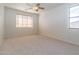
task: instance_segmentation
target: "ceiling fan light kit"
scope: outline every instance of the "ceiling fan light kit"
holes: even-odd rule
[[[32,8],[34,11],[38,10],[38,7],[34,7]]]
[[[40,4],[38,3],[34,5],[30,8],[26,10],[28,10],[31,9],[36,12],[40,12],[38,11],[46,9],[45,8],[40,6]]]

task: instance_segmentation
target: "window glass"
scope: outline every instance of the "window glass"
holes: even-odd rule
[[[79,28],[79,6],[75,6],[75,7],[70,8],[70,28]]]
[[[16,15],[16,27],[33,27],[33,18],[30,16],[20,15]]]

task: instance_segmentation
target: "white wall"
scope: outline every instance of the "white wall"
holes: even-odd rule
[[[68,42],[79,45],[79,29],[69,29],[68,27],[69,23],[68,19],[69,20],[68,16],[69,18],[69,8],[68,4],[64,4],[64,5],[57,7],[51,10],[40,13],[40,15],[39,19],[40,17],[39,22],[39,30],[40,32],[39,33],[43,35],[45,35],[52,38],[56,38],[60,40]]]
[[[38,30],[38,27],[37,29],[38,25],[38,14],[36,14],[28,13],[17,10],[11,8],[5,7],[5,38],[10,38],[20,36],[24,36],[33,34],[37,34]],[[34,24],[33,28],[16,28],[16,14],[18,14],[19,13],[28,15],[32,15],[33,17],[33,21],[34,23],[33,26]]]
[[[3,42],[4,34],[4,7],[0,5],[0,47],[2,43]]]

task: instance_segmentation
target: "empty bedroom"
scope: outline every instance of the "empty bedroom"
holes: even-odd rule
[[[79,53],[79,4],[75,3],[0,3],[0,55],[78,55]]]

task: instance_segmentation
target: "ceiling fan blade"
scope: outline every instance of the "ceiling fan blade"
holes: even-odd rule
[[[38,8],[40,9],[44,9],[46,8],[40,7]]]

